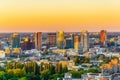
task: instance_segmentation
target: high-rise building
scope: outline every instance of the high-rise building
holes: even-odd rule
[[[81,54],[83,53],[83,49],[81,43],[79,43],[78,49],[78,53]]]
[[[1,41],[0,42],[0,50],[3,50],[3,47]]]
[[[47,33],[47,43],[48,47],[52,47],[56,46],[56,33]]]
[[[72,38],[66,38],[66,48],[65,46],[66,49],[73,48],[73,42]]]
[[[38,33],[34,33],[35,46],[35,47],[39,52],[41,49],[41,40],[42,42],[41,36],[41,32],[36,32]]]
[[[77,50],[78,50],[79,46],[79,38],[80,37],[76,36],[74,38],[74,49]]]
[[[82,30],[81,33],[81,41],[80,41],[83,49],[83,53],[84,52],[88,51],[89,47],[89,40],[88,36],[89,38],[88,31],[84,30]]]
[[[103,30],[101,30],[100,35],[100,42],[102,47],[104,47],[106,44],[107,35],[107,31]]]
[[[20,35],[16,34],[18,33],[13,33],[12,36],[12,48],[20,48]]]
[[[75,34],[73,33],[74,34],[70,34],[70,38],[72,38],[72,47],[74,50],[74,38]]]
[[[57,37],[57,47],[61,49],[63,49],[65,45],[64,44],[64,31],[60,30],[59,32],[58,30]]]
[[[23,39],[23,42],[22,40],[20,45],[22,50],[28,50],[35,49],[35,46],[33,42],[30,38],[26,37]]]

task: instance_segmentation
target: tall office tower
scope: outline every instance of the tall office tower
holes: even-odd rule
[[[78,50],[79,46],[79,38],[80,37],[76,36],[74,38],[74,49],[77,50]]]
[[[73,48],[73,42],[72,38],[66,38],[66,47],[64,48],[68,49]]]
[[[72,33],[74,34],[70,34],[70,38],[72,38],[72,47],[74,50],[74,35],[76,34]]]
[[[20,48],[20,35],[16,34],[18,33],[13,33],[12,36],[12,48]]]
[[[65,48],[64,47],[64,31],[60,30],[59,32],[58,30],[57,37],[57,47],[61,49]]]
[[[31,38],[25,37],[23,41],[22,40],[20,45],[22,50],[30,50],[35,48],[32,41],[29,39]]]
[[[89,47],[89,40],[88,36],[89,38],[88,31],[84,30],[82,30],[81,33],[81,41],[80,41],[83,49],[83,53],[84,52],[88,51]]]
[[[81,43],[79,43],[78,49],[78,53],[81,54],[83,53],[83,49]]]
[[[34,33],[35,46],[35,47],[39,52],[41,49],[41,40],[42,42],[41,37],[41,32],[36,32],[38,33]]]
[[[3,47],[1,41],[0,42],[0,50],[3,50]]]
[[[56,33],[47,33],[47,43],[48,47],[52,47],[56,46]]]
[[[101,30],[100,35],[100,42],[102,47],[106,46],[107,33],[107,31],[103,30]]]

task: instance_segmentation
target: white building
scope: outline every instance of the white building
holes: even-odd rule
[[[5,58],[5,52],[1,50],[0,51],[0,58],[3,59]]]
[[[84,52],[88,51],[89,47],[89,44],[88,33],[86,30],[82,30],[81,33],[81,44],[83,49],[83,53]]]

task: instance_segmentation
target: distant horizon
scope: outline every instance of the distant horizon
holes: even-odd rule
[[[0,32],[1,33],[32,33],[36,32],[49,33],[56,33],[58,31],[49,31],[51,32],[43,31],[45,32],[41,31],[36,31],[30,32],[26,31],[26,32],[19,31],[19,32],[14,31],[12,32]],[[106,31],[109,33],[113,32],[118,33],[120,33],[120,31]],[[87,31],[91,33],[94,32],[92,33],[97,32],[101,32],[99,31]],[[82,32],[80,31],[73,31],[73,33],[76,32],[77,33]],[[70,33],[68,32],[72,33],[71,31],[64,31],[66,33]]]

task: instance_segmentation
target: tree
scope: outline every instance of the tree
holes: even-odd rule
[[[19,79],[17,80],[27,80],[27,78],[25,77],[23,77]]]
[[[80,56],[75,56],[73,60],[76,64],[79,64],[80,61],[78,60],[80,60],[79,57]]]
[[[5,71],[5,68],[4,67],[0,67],[0,71]]]
[[[54,66],[50,64],[48,65],[52,66],[50,68],[51,75],[55,74],[55,66]]]
[[[11,74],[15,76],[20,77],[25,75],[25,71],[24,71],[20,69],[10,69],[6,71],[8,72],[6,73]]]
[[[5,76],[5,72],[4,71],[0,71],[0,80],[7,80]]]
[[[62,69],[62,64],[60,62],[59,67],[59,73],[61,74],[63,70],[62,71],[63,67]]]
[[[93,69],[91,68],[86,71],[88,72],[97,73],[100,72],[96,69]]]
[[[59,71],[59,63],[56,64],[55,72],[58,73]]]
[[[68,69],[66,65],[64,68],[63,66],[62,73],[64,73],[68,72]]]
[[[105,57],[104,61],[105,63],[109,63],[109,57]]]
[[[103,60],[103,56],[99,56],[98,59],[99,60]]]
[[[51,78],[51,79],[56,80],[57,80],[58,77],[60,77],[60,74],[56,73],[58,74],[53,74]]]
[[[24,67],[24,69],[26,72],[27,73],[37,75],[35,74],[39,74],[39,68],[36,62],[27,62]]]
[[[86,65],[82,65],[82,67],[89,67]]]
[[[80,71],[70,71],[70,73],[71,73],[73,78],[81,78],[81,74]]]
[[[84,58],[84,63],[89,63],[90,62],[90,58]]]
[[[41,79],[46,80],[48,80],[50,76],[50,72],[47,68],[47,70],[43,70],[41,73]]]
[[[49,53],[47,49],[46,48],[43,52],[44,54],[48,54]]]

